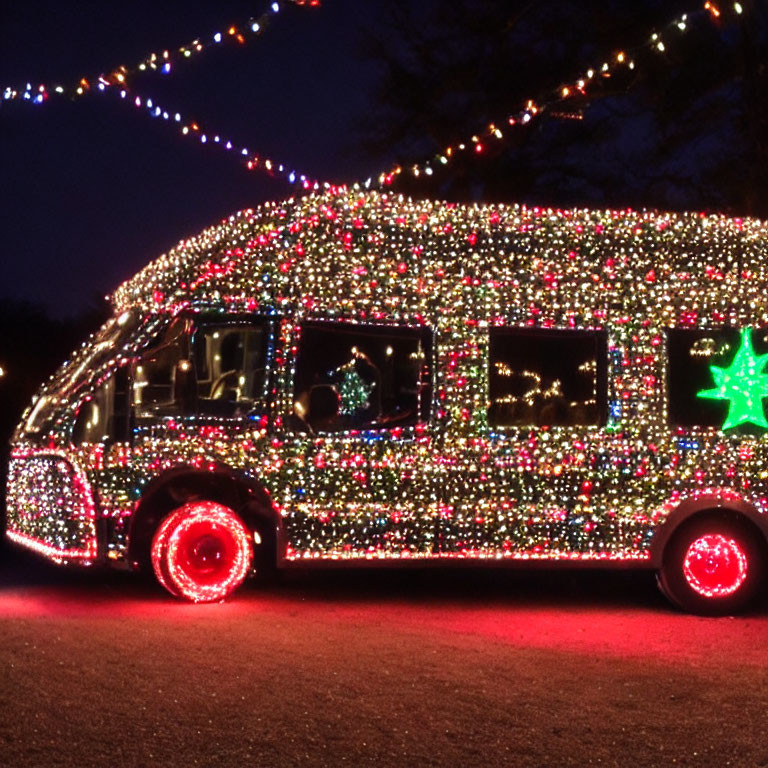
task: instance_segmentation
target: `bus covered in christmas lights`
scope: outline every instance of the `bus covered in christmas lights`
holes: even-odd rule
[[[761,222],[719,216],[449,204],[343,189],[241,212],[173,248],[120,287],[113,296],[115,315],[42,387],[14,434],[7,492],[7,536],[54,561],[152,569],[169,593],[195,601],[223,600],[250,575],[294,565],[469,562],[601,564],[655,569],[663,593],[683,609],[710,614],[735,613],[760,594],[766,563],[768,528],[768,232]]]

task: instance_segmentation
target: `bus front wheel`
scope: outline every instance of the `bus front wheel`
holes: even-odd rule
[[[250,533],[239,517],[230,508],[211,501],[198,501],[188,503],[171,512],[160,524],[152,541],[151,558],[154,571],[159,582],[173,595],[195,602],[209,602],[223,600],[241,584],[249,572],[253,559],[253,550]]]
[[[710,616],[736,614],[747,607],[757,595],[764,577],[765,569],[764,548],[759,540],[757,531],[752,531],[750,526],[731,520],[710,516],[697,520],[692,520],[675,533],[665,549],[662,566],[657,575],[659,586],[669,600],[687,612]]]

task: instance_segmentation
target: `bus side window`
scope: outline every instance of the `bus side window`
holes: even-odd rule
[[[229,416],[241,415],[252,411],[264,402],[267,364],[267,330],[264,323],[251,321],[243,322],[204,324],[195,331],[193,344],[197,385],[197,409],[200,414]]]
[[[112,436],[114,405],[114,377],[112,376],[91,395],[83,401],[78,410],[73,429],[71,441],[75,445],[90,444],[102,442],[108,439]]]
[[[429,418],[431,400],[432,354],[432,336],[430,330],[407,327],[373,326],[340,322],[305,323],[301,329],[294,385],[294,412],[315,432],[392,429],[425,421]]]
[[[607,338],[605,332],[555,329],[513,328],[491,328],[489,342],[489,425],[493,427],[534,426],[600,425],[605,423],[607,404]]]
[[[133,396],[133,405],[137,418],[180,414],[184,408],[185,395],[182,390],[187,380],[186,373],[190,366],[188,360],[189,320],[182,318],[176,318],[157,342],[144,352],[137,361],[134,373]]]
[[[128,403],[128,372],[127,365],[119,368],[100,385],[93,394],[84,399],[78,409],[73,427],[71,441],[73,445],[92,444],[111,440],[124,441],[128,439],[129,424]]]

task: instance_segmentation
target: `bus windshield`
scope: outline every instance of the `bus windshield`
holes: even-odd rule
[[[68,402],[76,392],[90,380],[93,374],[98,374],[106,363],[120,354],[123,346],[137,328],[138,320],[135,313],[125,312],[119,316],[110,318],[100,330],[74,354],[71,360],[67,361],[36,398],[24,425],[25,433],[38,433],[48,425],[58,405]]]

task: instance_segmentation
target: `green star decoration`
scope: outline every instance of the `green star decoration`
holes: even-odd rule
[[[768,361],[768,354],[756,355],[752,342],[752,329],[747,328],[741,331],[741,343],[731,364],[726,368],[709,365],[716,387],[697,392],[697,397],[712,399],[730,400],[729,412],[721,429],[731,429],[748,422],[768,430],[768,423],[765,416],[762,400],[768,396],[768,374],[764,373],[765,366]]]

